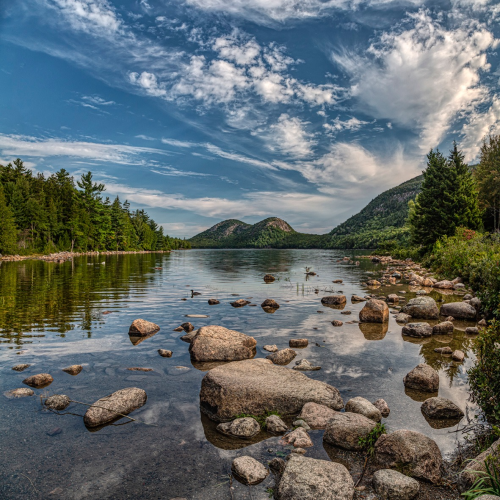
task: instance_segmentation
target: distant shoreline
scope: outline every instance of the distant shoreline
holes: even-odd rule
[[[59,252],[46,255],[41,254],[23,255],[4,255],[0,256],[0,261],[13,261],[36,260],[41,260],[51,262],[62,263],[72,259],[73,257],[86,256],[111,255],[135,254],[169,253],[173,250],[161,250],[153,251],[144,250],[140,251],[99,251],[77,252]]]

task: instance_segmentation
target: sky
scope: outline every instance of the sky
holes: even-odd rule
[[[224,219],[235,218],[251,223],[273,216],[281,217],[301,232],[326,233],[358,211],[380,193],[418,175],[425,166],[426,155],[432,147],[447,153],[455,139],[470,163],[477,161],[481,140],[488,134],[500,133],[500,3],[496,0],[29,0],[18,2],[0,1],[0,165],[19,157],[35,172],[49,175],[63,167],[76,177],[91,169],[96,180],[106,184],[106,196],[129,200],[133,208],[144,208],[171,236],[190,237]]]

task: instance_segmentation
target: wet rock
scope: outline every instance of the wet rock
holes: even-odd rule
[[[280,417],[276,415],[271,415],[266,418],[266,431],[276,434],[287,432],[288,428],[284,421]]]
[[[265,345],[264,344],[263,349],[269,352],[276,352],[278,351],[278,347],[275,345]]]
[[[301,360],[296,362],[296,365],[292,367],[292,369],[300,371],[317,371],[321,369],[321,367],[312,365],[308,360],[304,359]]]
[[[303,448],[312,447],[313,443],[309,436],[304,428],[299,427],[294,430],[286,435],[282,439],[283,443],[292,445],[296,448]]]
[[[62,371],[63,371],[74,376],[79,374],[82,370],[84,368],[80,365],[72,365],[62,369]]]
[[[352,314],[352,311],[346,310],[348,311],[341,311],[341,314],[345,315],[349,315]]]
[[[453,316],[450,316],[446,317],[444,321],[447,322],[451,322],[455,321],[455,318]]]
[[[376,287],[382,285],[380,284],[382,283],[377,280],[368,280],[367,283],[368,286],[372,287]]]
[[[468,327],[465,329],[465,333],[468,335],[477,335],[480,333],[478,328],[476,327]]]
[[[345,407],[345,411],[362,415],[376,422],[380,422],[382,418],[381,412],[370,402],[366,399],[361,397],[356,397],[351,399],[346,403]]]
[[[189,350],[192,360],[200,362],[219,361],[237,361],[252,358],[255,354],[256,339],[236,331],[227,329],[221,326],[213,325],[201,327],[193,338],[190,345]]]
[[[29,377],[23,380],[23,383],[32,387],[38,388],[47,386],[48,385],[53,382],[53,378],[50,374],[44,373],[40,373],[42,374],[37,374]]]
[[[333,326],[338,327],[342,326],[343,324],[343,322],[339,320],[334,320],[331,322]]]
[[[184,331],[185,330],[181,327],[183,326],[178,326],[180,327],[176,327],[176,328],[172,330],[178,332]]]
[[[325,429],[329,422],[337,412],[334,410],[324,405],[312,402],[309,402],[304,405],[298,418],[304,421],[313,429]]]
[[[65,409],[69,406],[70,402],[70,398],[65,395],[57,395],[57,394],[47,398],[44,403],[47,408],[59,411],[61,411]]]
[[[406,324],[404,323],[408,323],[412,318],[411,316],[405,313],[403,313],[399,312],[396,317],[396,322]]]
[[[343,280],[341,279],[337,279],[332,281],[334,282],[332,283],[339,284],[343,283]]]
[[[241,456],[243,457],[238,457],[233,460],[231,468],[233,474],[236,479],[242,483],[248,485],[255,485],[260,483],[268,476],[269,472],[265,466],[250,456]]]
[[[368,300],[359,314],[359,318],[361,322],[372,323],[384,323],[389,321],[389,309],[387,305],[384,301],[375,299]]]
[[[439,311],[436,302],[432,297],[426,296],[422,296],[411,299],[402,309],[401,312],[409,315],[413,318],[418,319],[438,319],[439,315]]]
[[[287,463],[277,489],[277,500],[352,500],[354,495],[354,482],[345,466],[339,463],[323,460],[315,459],[293,454]]]
[[[194,330],[194,326],[189,322],[186,322],[180,325],[180,326],[186,333],[190,333]]]
[[[387,302],[392,303],[398,303],[400,299],[400,297],[396,294],[389,294],[387,298]]]
[[[296,427],[300,427],[307,431],[311,429],[311,428],[305,421],[301,419],[298,419],[293,422],[293,426]]]
[[[134,320],[129,329],[129,336],[147,336],[156,333],[160,330],[159,326],[151,322],[147,321],[143,319]]]
[[[434,288],[443,289],[453,289],[454,287],[454,283],[450,281],[446,280],[444,280],[434,283]]]
[[[281,458],[276,457],[271,460],[268,465],[272,473],[278,476],[282,475],[284,471],[286,466],[286,461]]]
[[[352,295],[351,300],[353,302],[366,302],[364,301],[368,300],[363,297],[356,295]]]
[[[374,472],[372,483],[375,491],[381,500],[412,500],[417,497],[420,489],[420,484],[416,480],[409,477],[394,470],[388,469],[382,469]]]
[[[390,413],[390,409],[387,403],[384,399],[379,399],[372,403],[380,412],[383,418],[387,418],[388,417]]]
[[[24,371],[26,369],[32,365],[29,364],[19,364],[12,367],[12,370],[20,372]]]
[[[418,432],[406,430],[399,430],[392,433],[382,435],[377,441],[375,445],[375,457],[378,463],[386,467],[396,468],[402,471],[409,476],[426,480],[435,483],[439,482],[441,478],[441,473],[442,457],[438,446],[433,440]]]
[[[339,295],[326,296],[321,299],[321,303],[325,305],[341,305],[346,303],[346,297],[347,296],[338,294]]]
[[[452,322],[450,321],[445,321],[435,325],[432,329],[432,333],[435,335],[451,334],[454,330],[454,326]]]
[[[453,351],[452,350],[449,346],[445,346],[447,347],[435,348],[434,351],[435,352],[445,355],[451,355]]]
[[[133,411],[143,406],[147,400],[147,396],[145,391],[141,389],[132,387],[122,389],[100,399],[89,407],[84,416],[84,422],[87,427],[96,427],[110,422],[121,417],[121,415],[127,415]]]
[[[271,282],[275,281],[275,277],[269,274],[267,274],[262,278],[267,282]]]
[[[293,349],[285,348],[269,355],[265,357],[270,360],[277,365],[287,365],[295,358],[297,354]]]
[[[260,432],[260,425],[254,418],[248,417],[243,418],[238,418],[231,422],[226,423],[222,423],[217,426],[217,430],[223,434],[224,434],[240,438],[250,438],[256,435]]]
[[[440,397],[433,397],[426,400],[421,407],[422,412],[429,418],[434,419],[456,419],[464,416],[463,411],[458,406],[448,399]]]
[[[452,359],[455,361],[459,362],[463,362],[465,355],[462,350],[455,350],[452,354]]]
[[[419,391],[426,392],[436,392],[439,388],[439,376],[436,370],[430,366],[424,363],[422,363],[409,372],[404,378],[404,383],[405,387]]]
[[[275,300],[271,299],[266,299],[261,305],[262,308],[265,309],[271,309],[276,310],[280,308],[280,306]]]
[[[220,301],[216,299],[212,299],[214,298],[208,300],[208,302],[209,305],[216,305],[220,304]]]
[[[254,415],[261,415],[266,411],[274,411],[282,415],[290,415],[297,414],[307,402],[314,402],[323,404],[333,409],[339,410],[344,407],[339,391],[326,383],[311,379],[302,373],[280,366],[275,365],[267,360],[260,358],[225,364],[211,369],[202,380],[200,396],[200,403],[201,411],[214,421],[227,421],[242,413]]]
[[[242,307],[247,305],[250,304],[250,301],[243,299],[239,299],[235,301],[230,303],[231,305],[232,306],[236,308]]]
[[[428,337],[432,336],[433,331],[433,327],[432,327],[427,323],[409,323],[403,327],[402,331],[402,335],[417,338],[421,338]]]
[[[294,348],[303,348],[308,346],[308,339],[304,339],[306,338],[302,339],[290,339],[289,343],[289,347]]]
[[[473,460],[467,463],[467,465],[460,475],[459,479],[459,483],[462,489],[465,490],[470,489],[478,477],[477,473],[479,472],[486,473],[486,463],[492,460],[497,464],[500,457],[500,439],[496,441],[487,449]]]
[[[306,454],[306,450],[302,448],[295,448],[291,450],[291,453],[300,455],[304,455]]]
[[[3,394],[8,398],[19,398],[34,395],[34,391],[28,388],[19,388],[8,391],[7,391]]]
[[[477,312],[475,308],[471,305],[465,302],[453,302],[451,303],[446,303],[441,306],[440,314],[443,316],[452,316],[456,319],[474,320],[476,318]]]
[[[482,328],[486,327],[487,325],[487,323],[485,319],[484,318],[482,319],[478,322],[478,326]]]
[[[181,340],[188,343],[191,343],[193,339],[196,335],[198,332],[198,330],[194,331],[192,331],[180,337]]]
[[[138,367],[130,367],[126,370],[133,371],[150,372],[154,370],[152,368]]]
[[[347,412],[345,413],[336,413],[330,420],[326,428],[323,439],[326,443],[349,450],[361,452],[362,448],[359,443],[359,439],[367,436],[373,429],[376,425],[376,422],[360,414]]]
[[[158,349],[158,352],[160,356],[164,357],[168,357],[168,358],[172,357],[173,352],[169,350],[163,349]]]

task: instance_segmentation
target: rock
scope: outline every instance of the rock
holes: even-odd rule
[[[434,283],[431,279],[427,278],[425,278],[422,282],[422,286],[427,287],[433,287]]]
[[[343,283],[343,280],[341,279],[337,279],[332,281],[334,282],[332,283],[339,284]]]
[[[361,311],[360,310],[359,317],[360,321],[370,323],[384,323],[389,321],[389,309],[387,305],[384,301],[375,299],[369,299],[366,303]]]
[[[172,357],[173,352],[169,350],[163,349],[158,349],[158,353],[163,357]]]
[[[262,359],[251,359],[227,364],[213,368],[203,377],[200,394],[200,407],[202,412],[215,421],[227,421],[240,414],[262,415],[267,411],[274,411],[282,415],[290,415],[297,414],[307,402],[314,402],[325,405],[336,410],[343,409],[343,402],[337,389],[325,383],[311,379],[302,373],[280,366],[275,365],[270,361]]]
[[[372,287],[376,287],[381,285],[381,282],[380,282],[376,280],[368,280],[367,283],[367,285]]]
[[[450,400],[440,397],[433,397],[428,399],[422,404],[421,409],[424,414],[429,418],[434,419],[454,419],[459,418],[465,416],[462,410]]]
[[[231,305],[232,306],[236,308],[242,307],[247,305],[250,304],[250,301],[243,299],[239,299],[235,301],[230,303]]]
[[[453,286],[454,291],[455,290],[463,290],[465,289],[465,285],[462,283],[458,283]]]
[[[397,294],[389,294],[387,298],[387,302],[392,303],[398,303],[400,298]]]
[[[180,325],[180,326],[186,333],[190,333],[194,330],[194,326],[189,322],[186,322]]]
[[[376,422],[380,422],[382,418],[381,412],[370,402],[366,399],[361,397],[356,397],[351,399],[346,403],[345,407],[345,411],[362,415]]]
[[[183,326],[178,326],[180,327],[176,327],[176,328],[172,330],[178,332],[184,331],[185,330],[181,327]]]
[[[485,494],[475,498],[477,499],[474,500],[500,500],[500,496],[488,494]]]
[[[197,330],[187,333],[187,334],[180,337],[181,340],[190,344],[198,332],[198,330]]]
[[[401,323],[408,323],[411,319],[412,318],[410,315],[403,313],[399,312],[396,317],[396,322]]]
[[[225,327],[214,325],[201,327],[193,338],[189,350],[192,361],[204,362],[217,361],[237,361],[252,358],[255,354],[255,347],[257,343],[255,339],[242,333],[224,328]]]
[[[279,309],[280,306],[275,300],[271,299],[266,299],[261,305],[262,308],[267,309],[272,309],[276,310]]]
[[[133,388],[125,388],[117,391],[96,401],[86,412],[84,416],[84,422],[87,427],[96,427],[113,421],[121,417],[121,415],[127,415],[133,411],[143,406],[147,400],[147,396],[145,391],[141,389],[132,387]]]
[[[148,372],[152,372],[153,370],[152,368],[138,367],[130,367],[126,369],[132,371]]]
[[[277,434],[285,432],[289,429],[288,428],[284,421],[280,417],[276,415],[271,415],[266,418],[265,424],[266,422],[266,431]]]
[[[470,301],[473,297],[472,295],[467,293],[468,294],[465,294],[462,298],[463,301]]]
[[[454,329],[454,324],[450,321],[445,321],[435,325],[432,329],[432,333],[435,335],[449,334],[453,333]]]
[[[236,479],[242,483],[248,485],[255,485],[260,483],[268,476],[269,472],[265,466],[250,456],[241,456],[243,457],[238,457],[233,460],[231,468],[233,474]]]
[[[12,370],[20,372],[24,371],[26,369],[32,365],[29,364],[19,364],[12,367]]]
[[[330,420],[338,413],[336,411],[324,405],[312,402],[309,402],[304,405],[298,418],[304,421],[313,429],[325,429]]]
[[[353,302],[366,302],[364,301],[368,300],[363,297],[356,295],[352,295],[351,300]]]
[[[354,495],[354,482],[345,466],[339,463],[323,460],[315,459],[293,454],[287,463],[278,486],[276,496],[277,500],[352,500]]]
[[[462,350],[455,350],[452,354],[452,359],[455,361],[459,362],[463,362],[465,355]]]
[[[434,288],[443,289],[453,289],[454,287],[454,283],[450,281],[446,280],[444,280],[434,283]]]
[[[433,331],[433,327],[431,327],[428,323],[424,323],[409,323],[403,327],[402,331],[402,335],[411,337],[420,338],[428,337],[432,336]]]
[[[419,391],[426,392],[437,392],[439,388],[439,376],[436,370],[427,364],[422,363],[409,372],[404,378],[404,383],[405,387]]]
[[[298,419],[293,422],[293,426],[296,427],[302,427],[305,431],[311,430],[311,428],[305,421],[301,419]]]
[[[339,320],[334,320],[330,323],[334,326],[337,327],[339,327],[343,325],[343,322]]]
[[[421,296],[412,299],[402,308],[401,312],[408,314],[413,318],[418,319],[438,319],[439,315],[439,311],[437,305],[435,301],[432,297],[426,296]]]
[[[63,371],[74,376],[79,374],[82,370],[84,368],[80,365],[72,365],[62,369],[62,371]]]
[[[304,339],[306,338],[302,339],[290,339],[289,344],[290,347],[293,348],[303,348],[308,346],[308,339]]]
[[[359,439],[367,436],[376,426],[376,422],[358,413],[353,413],[347,412],[345,413],[336,413],[330,420],[326,428],[323,439],[326,443],[349,450],[361,452],[362,448],[359,443]]]
[[[306,452],[306,450],[302,448],[295,448],[291,450],[291,453],[302,455],[304,455]]]
[[[452,316],[447,316],[444,321],[447,322],[451,322],[455,321],[455,318]]]
[[[287,365],[295,358],[297,354],[293,349],[285,348],[269,355],[265,357],[270,360],[277,365]]]
[[[276,457],[271,460],[268,464],[270,469],[272,473],[279,477],[283,474],[284,471],[286,466],[286,461],[281,458]]]
[[[269,274],[267,274],[262,278],[267,282],[271,282],[275,281],[275,277]]]
[[[48,385],[53,382],[53,377],[49,374],[45,373],[41,373],[41,374],[34,375],[27,378],[23,380],[23,383],[32,387],[38,388],[40,387],[44,387]]]
[[[351,315],[352,313],[352,311],[347,310],[345,311],[341,311],[341,314],[346,315]]]
[[[438,446],[433,440],[418,432],[406,430],[398,430],[392,433],[382,435],[375,444],[375,457],[378,463],[386,467],[395,468],[403,471],[407,475],[436,483],[440,481],[441,475],[442,456]]]
[[[296,362],[296,365],[292,367],[292,369],[300,371],[317,371],[321,369],[321,367],[312,365],[308,360],[304,359],[301,360]]]
[[[159,326],[151,322],[147,321],[143,319],[135,319],[132,323],[129,329],[129,336],[147,336],[156,333],[160,330]]]
[[[186,314],[185,317],[190,318],[209,318],[209,316],[204,314]]]
[[[264,344],[263,349],[269,352],[276,352],[278,351],[278,347],[275,345],[265,345]]]
[[[383,418],[387,418],[388,417],[390,413],[390,409],[388,405],[384,399],[379,399],[372,403],[380,412]]]
[[[254,418],[248,417],[243,418],[238,418],[230,422],[226,423],[222,423],[217,426],[217,430],[223,434],[224,434],[240,438],[250,438],[256,435],[260,432],[260,425]]]
[[[312,447],[313,444],[309,436],[304,428],[299,427],[294,430],[286,435],[282,439],[283,443],[292,445],[296,448],[303,448]]]
[[[486,463],[492,459],[496,465],[500,457],[500,438],[492,444],[492,445],[473,460],[467,463],[467,465],[460,475],[459,482],[463,490],[470,489],[478,477],[477,472],[486,472]]]
[[[70,402],[70,398],[65,395],[57,395],[57,394],[47,398],[44,403],[45,406],[50,409],[61,411],[65,409],[69,406]]]
[[[416,498],[420,489],[420,485],[418,481],[396,471],[389,469],[382,469],[374,472],[372,483],[375,491],[381,500],[412,500]]]
[[[481,308],[481,302],[479,298],[475,297],[473,297],[470,301],[470,305],[474,307],[475,308],[477,312],[479,312]]]
[[[28,388],[18,388],[5,392],[4,395],[9,398],[18,398],[23,397],[30,396],[34,395],[34,391]]]
[[[445,346],[447,347],[435,348],[434,351],[435,352],[446,355],[451,355],[453,351],[452,350],[449,346]]]
[[[458,319],[474,320],[476,318],[477,312],[475,308],[471,305],[465,302],[454,302],[448,303],[442,305],[439,313],[443,316],[453,316],[453,318]]]
[[[346,296],[344,295],[333,295],[331,296],[326,296],[321,299],[321,303],[325,305],[341,305],[346,303]]]
[[[212,299],[214,298],[208,300],[208,302],[209,305],[216,305],[220,304],[220,301],[216,299]]]
[[[487,326],[487,323],[485,319],[484,318],[482,319],[478,322],[478,326],[482,328]]]
[[[477,335],[480,333],[478,328],[476,327],[468,327],[465,329],[465,333],[469,335]]]

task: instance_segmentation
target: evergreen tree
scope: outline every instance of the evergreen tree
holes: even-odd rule
[[[0,253],[10,254],[15,253],[17,246],[17,230],[13,213],[9,206],[7,205],[5,195],[2,187],[0,185]]]

